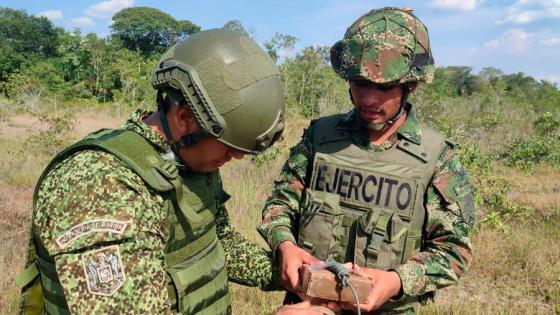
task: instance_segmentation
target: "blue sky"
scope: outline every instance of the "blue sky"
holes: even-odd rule
[[[94,32],[101,36],[107,36],[110,32],[111,15],[124,7],[139,6],[155,7],[179,19],[187,19],[199,25],[204,29],[220,27],[230,20],[239,19],[246,28],[254,28],[255,39],[261,43],[271,38],[275,32],[296,36],[299,40],[294,50],[285,54],[292,55],[302,48],[317,44],[330,46],[343,36],[345,29],[358,17],[372,8],[387,6],[401,7],[408,4],[428,27],[437,66],[472,66],[475,72],[485,67],[496,67],[507,73],[523,72],[538,79],[560,83],[560,0],[430,0],[389,1],[299,0],[248,0],[244,1],[180,0],[155,1],[139,0],[62,0],[58,1],[28,0],[9,1],[0,0],[0,6],[26,10],[30,14],[47,16],[54,24],[70,30],[79,27],[83,33]]]

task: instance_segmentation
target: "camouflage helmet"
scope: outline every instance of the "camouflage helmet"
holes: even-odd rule
[[[348,28],[342,40],[334,44],[330,52],[332,66],[338,75],[346,80],[355,79],[364,79],[378,84],[391,83],[404,83],[420,81],[430,83],[433,77],[434,69],[434,63],[429,42],[428,30],[422,22],[413,14],[411,9],[402,9],[390,7],[372,10],[360,17]]]
[[[285,107],[283,90],[278,71],[272,59],[253,40],[238,32],[224,29],[212,29],[193,34],[188,38],[179,42],[165,53],[158,63],[152,75],[151,84],[159,93],[166,93],[174,103],[181,104],[185,103],[189,106],[205,136],[212,136],[228,146],[245,153],[256,154],[270,147],[280,136],[284,128],[284,115]]]

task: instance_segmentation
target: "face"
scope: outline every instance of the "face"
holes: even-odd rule
[[[365,80],[350,80],[350,90],[356,110],[362,119],[367,122],[374,123],[384,123],[395,116],[399,111],[403,93],[403,89],[402,85],[393,84],[385,85],[381,85]]]
[[[215,171],[233,158],[238,159],[243,157],[244,153],[227,146],[213,137],[206,137],[201,140],[192,146],[187,148],[180,148],[179,155],[183,162],[190,167],[193,171],[200,172],[211,172]],[[180,140],[181,136],[193,133],[198,133],[200,130],[192,113],[186,106],[172,106],[167,116],[169,125],[174,141]]]
[[[233,158],[236,159],[241,159],[244,155],[244,153],[227,146],[213,137],[209,137],[203,139],[191,147],[181,149],[179,153],[182,160],[193,170],[197,172],[211,172],[215,171]]]

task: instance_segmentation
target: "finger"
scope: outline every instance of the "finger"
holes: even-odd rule
[[[356,311],[357,309],[356,305],[353,304],[348,302],[343,302],[341,303],[340,304],[341,308],[347,310]]]
[[[294,308],[309,308],[311,306],[311,302],[308,300],[295,304],[294,304],[289,307]]]
[[[320,260],[315,257],[311,255],[306,252],[306,255],[303,255],[302,260],[303,263],[306,264],[315,264],[321,262]]]
[[[298,266],[294,266],[296,267],[292,267],[287,270],[288,281],[290,286],[292,290],[296,290],[297,288],[299,276],[298,270]]]
[[[357,274],[362,276],[367,277],[367,273],[366,275],[365,270],[360,267],[356,264],[354,264],[353,267],[352,271]]]
[[[328,308],[336,312],[340,312],[341,310],[341,305],[339,303],[331,301],[329,301],[324,304],[328,307]]]

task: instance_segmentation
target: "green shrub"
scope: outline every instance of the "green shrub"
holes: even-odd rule
[[[69,137],[70,133],[75,127],[75,118],[71,112],[67,112],[61,115],[49,113],[36,113],[35,115],[43,125],[47,126],[45,130],[40,130],[28,137],[25,144],[25,148],[29,151],[41,152],[51,156],[55,155],[68,145],[73,139]]]
[[[526,169],[532,168],[535,164],[543,162],[557,163],[560,162],[560,119],[548,111],[534,121],[533,126],[536,132],[535,134],[526,139],[518,139],[513,142],[507,151],[502,154],[508,164],[520,167]]]

